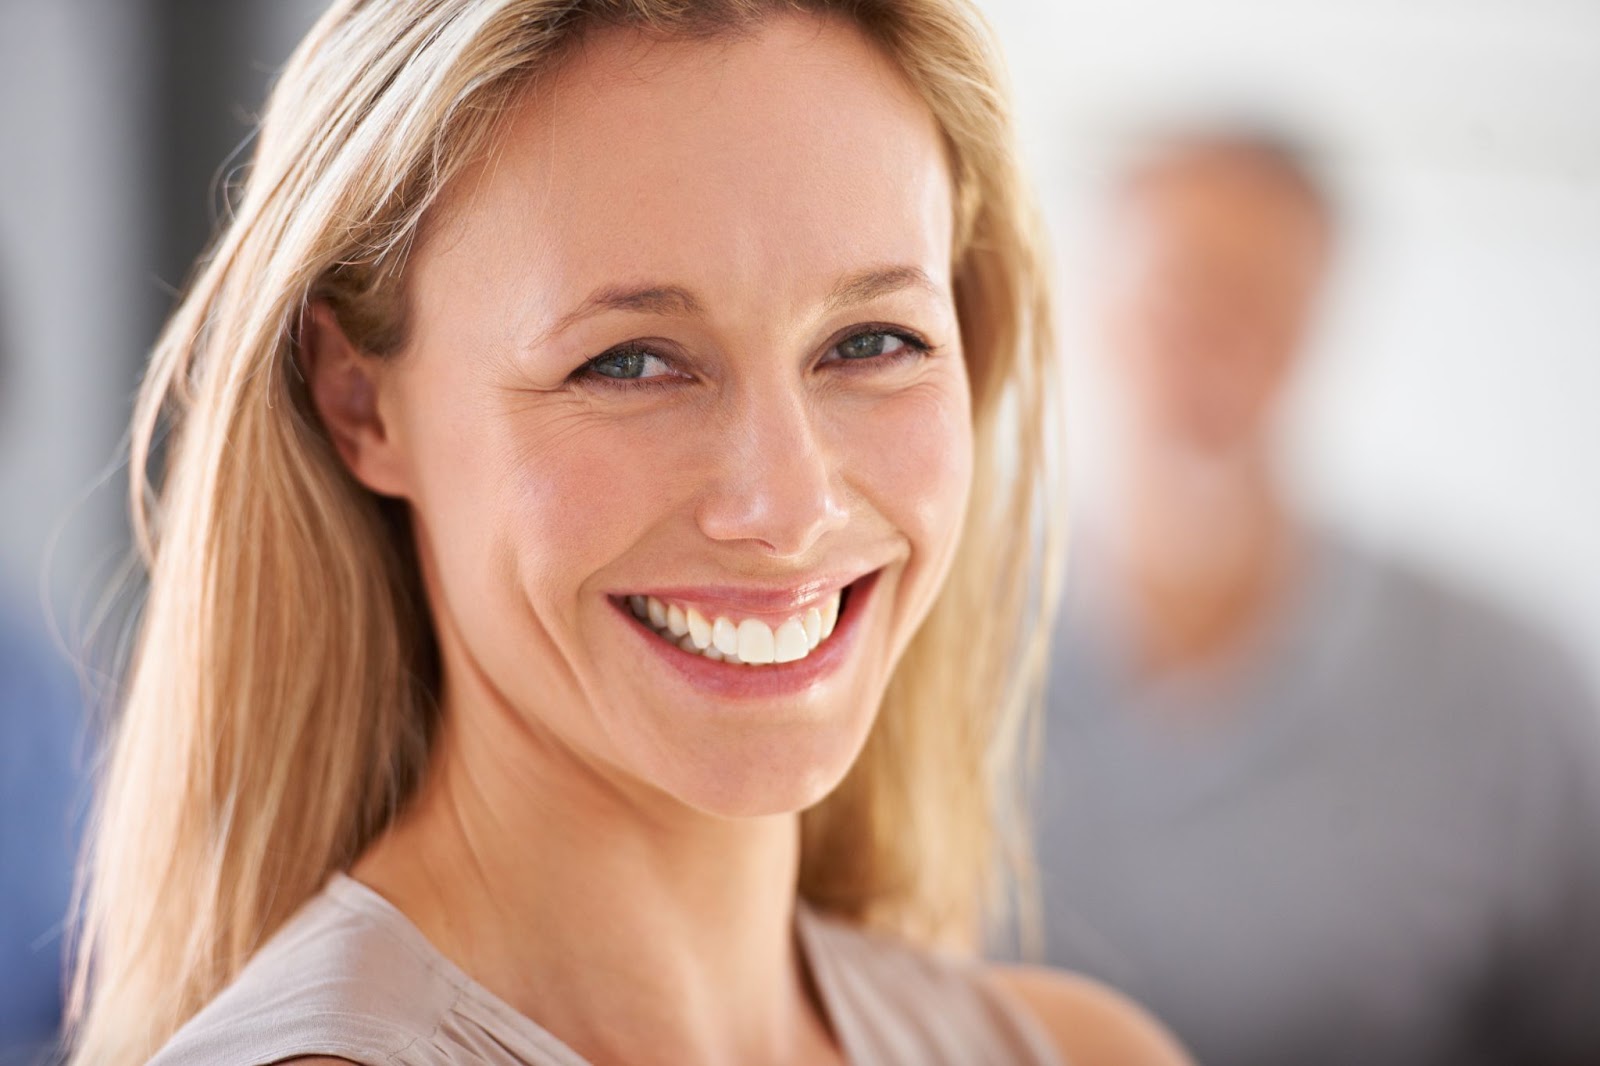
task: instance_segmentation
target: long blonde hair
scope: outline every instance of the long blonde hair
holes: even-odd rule
[[[390,822],[419,782],[434,730],[437,656],[403,512],[357,485],[337,458],[297,375],[296,336],[310,300],[327,299],[356,343],[380,354],[403,342],[401,286],[411,241],[440,190],[488,143],[513,96],[594,25],[620,23],[671,36],[739,32],[779,9],[849,18],[892,55],[931,108],[948,142],[956,190],[955,294],[972,385],[977,471],[961,547],[948,583],[896,671],[865,750],[838,790],[802,817],[801,895],[829,912],[926,940],[970,936],[995,883],[999,791],[1039,666],[1057,526],[1046,468],[1046,417],[1056,393],[1042,229],[1019,170],[999,60],[984,22],[965,0],[339,0],[296,50],[273,90],[242,199],[158,341],[137,404],[131,435],[132,515],[150,581],[80,879],[83,909],[70,1004],[75,1063],[140,1064],[235,975],[263,941]],[[160,478],[147,474],[163,445]]]

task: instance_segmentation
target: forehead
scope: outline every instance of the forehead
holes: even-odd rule
[[[1134,174],[1125,187],[1121,200],[1123,217],[1136,236],[1155,243],[1209,246],[1219,251],[1265,254],[1304,254],[1318,251],[1327,237],[1328,221],[1321,206],[1279,166],[1245,152],[1222,149],[1198,149],[1174,154]]]
[[[436,269],[527,271],[529,301],[570,299],[572,291],[627,279],[671,282],[711,292],[749,290],[757,278],[767,287],[761,299],[808,298],[851,270],[887,263],[916,263],[942,284],[949,277],[952,195],[941,136],[932,114],[890,59],[848,23],[781,14],[739,35],[708,39],[650,39],[635,31],[609,27],[589,34],[559,66],[532,85],[510,112],[492,152],[451,189],[439,241],[428,239]]]

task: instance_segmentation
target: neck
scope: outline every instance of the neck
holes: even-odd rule
[[[798,815],[733,820],[708,817],[587,764],[492,693],[448,691],[427,781],[402,819],[350,871],[394,902],[439,949],[485,986],[591,1061],[773,1062],[815,1060],[830,1049],[824,1023],[810,995],[792,932],[798,854]]]
[[[1197,458],[1148,447],[1133,449],[1134,459],[1123,502],[1117,578],[1137,613],[1141,661],[1146,672],[1158,674],[1205,666],[1235,653],[1259,627],[1279,599],[1288,580],[1297,543],[1294,524],[1279,491],[1268,454],[1263,447],[1241,455]]]

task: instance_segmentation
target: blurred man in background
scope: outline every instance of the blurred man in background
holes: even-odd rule
[[[1122,401],[1114,505],[1078,531],[1055,652],[1035,817],[1048,962],[1098,975],[1151,1007],[1206,1064],[1253,1066],[1600,1063],[1600,718],[1571,663],[1539,636],[1471,598],[1358,547],[1294,514],[1275,474],[1273,423],[1327,274],[1337,226],[1328,196],[1297,150],[1267,135],[1203,131],[1166,139],[1126,173],[1117,194],[1104,270],[1106,355]]]

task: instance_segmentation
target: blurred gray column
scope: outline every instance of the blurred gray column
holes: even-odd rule
[[[267,85],[323,4],[316,0],[0,0],[0,515],[0,599],[37,618],[43,593],[70,642],[80,636],[126,553],[124,437],[134,391],[151,343],[222,211],[224,179],[248,158],[248,143]]]
[[[0,361],[0,594],[23,615],[39,616],[42,587],[59,613],[93,591],[88,584],[124,541],[119,489],[90,491],[113,461],[126,421],[127,399],[140,351],[148,342],[154,279],[147,250],[159,224],[150,211],[148,157],[152,148],[150,30],[140,3],[124,0],[3,0],[0,4]]]

